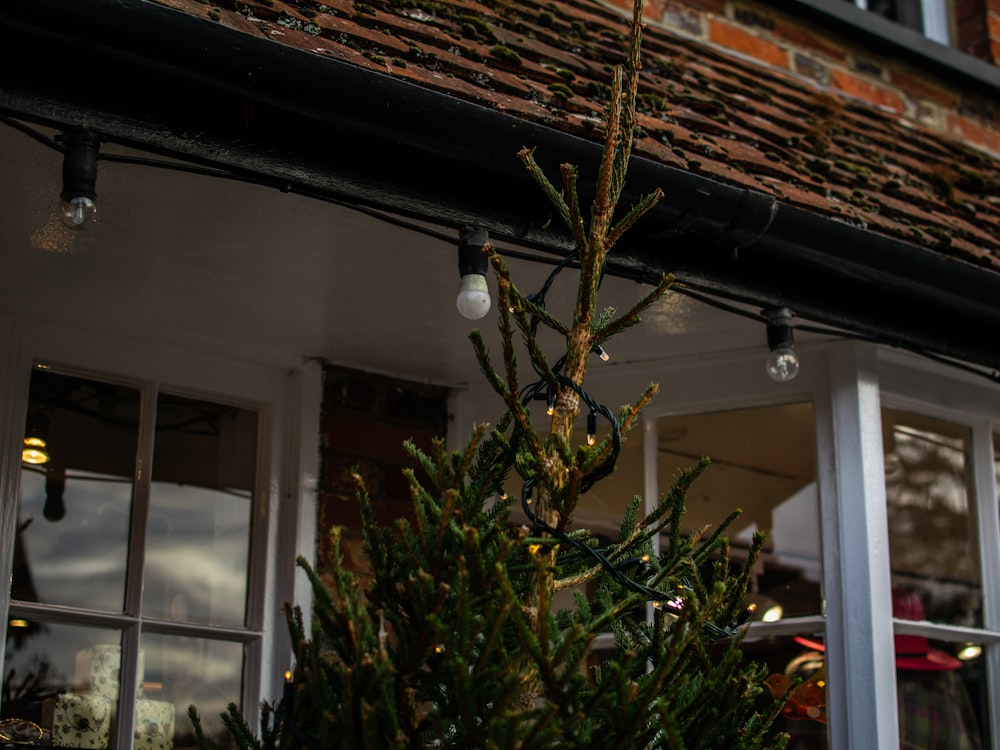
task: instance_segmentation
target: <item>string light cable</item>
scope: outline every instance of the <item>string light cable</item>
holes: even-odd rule
[[[454,234],[435,229],[399,215],[386,213],[357,202],[337,197],[283,180],[265,177],[254,172],[210,167],[191,162],[102,153],[96,158],[100,161],[176,171],[270,188],[353,210],[382,222],[422,234],[438,240],[453,248],[455,240]],[[1000,385],[1000,371],[975,366],[874,333],[847,329],[826,327],[799,323],[793,326],[795,331],[865,342],[896,348],[986,379]],[[703,289],[690,282],[675,281],[671,290],[712,307],[766,324],[765,316],[722,301],[723,295]],[[580,267],[575,259],[556,255],[495,248],[502,257],[555,266]],[[0,122],[60,153],[66,153],[63,144],[13,117],[0,113]],[[610,257],[604,270],[610,275],[644,284],[655,283],[649,273],[621,263]]]
[[[532,508],[532,496],[537,480],[529,476],[521,486],[521,508],[537,533],[544,532],[564,546],[575,550],[576,555],[560,554],[563,563],[577,565],[587,562],[600,567],[624,589],[652,602],[654,607],[674,619],[682,614],[685,598],[696,594],[689,581],[682,581],[677,591],[667,591],[647,584],[627,573],[656,573],[647,556],[616,562],[609,556],[608,551],[588,544],[579,538],[552,526],[538,517]],[[551,381],[574,392],[588,410],[588,445],[594,445],[597,416],[604,418],[610,426],[605,458],[582,478],[578,492],[582,494],[613,471],[620,453],[622,440],[620,420],[610,409],[596,400],[582,387],[561,373],[567,359],[563,354],[547,373],[533,355],[530,359],[538,380],[522,389],[519,395],[523,406],[541,398],[552,404]],[[546,297],[558,275],[566,269],[577,265],[578,256],[574,251],[557,264],[538,291],[525,297],[536,310],[544,310]],[[746,611],[739,621],[723,627],[709,621],[703,624],[706,633],[717,640],[731,638],[738,634],[751,613]],[[538,326],[546,321],[536,313],[529,320],[530,335],[536,337]],[[595,353],[605,360],[606,354],[595,347]],[[604,278],[603,268],[597,283],[599,288]]]

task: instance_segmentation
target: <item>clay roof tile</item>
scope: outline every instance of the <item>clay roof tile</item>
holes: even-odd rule
[[[1000,268],[1000,160],[928,130],[894,113],[823,89],[811,81],[740,58],[650,24],[644,29],[635,154],[727,183],[765,192],[794,205],[924,246],[963,260]],[[574,0],[472,2],[468,0],[330,0],[321,4],[306,0],[247,0],[233,5],[239,10],[209,9],[195,0],[159,0],[168,5],[280,43],[332,57],[596,141],[602,137],[600,122],[613,65],[623,62],[629,22],[623,13],[597,2]]]

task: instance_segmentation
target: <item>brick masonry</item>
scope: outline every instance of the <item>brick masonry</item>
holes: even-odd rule
[[[708,3],[691,0],[647,4],[647,18],[685,36],[695,37],[725,49],[790,72],[823,86],[894,112],[947,135],[957,137],[996,154],[1000,117],[1000,106],[994,104],[970,116],[959,91],[897,59],[881,58],[847,37],[829,31],[792,13],[775,10],[772,3],[744,0]],[[1000,0],[958,0],[951,9],[956,48],[992,64],[1000,63]],[[615,0],[616,6],[631,7],[627,0]]]
[[[321,476],[318,500],[318,522],[317,559],[321,573],[329,567],[331,551],[329,531],[334,526],[343,527],[341,551],[350,568],[363,573],[366,567],[360,530],[360,508],[357,497],[358,486],[352,474],[360,475],[375,504],[377,517],[386,522],[411,515],[409,488],[402,471],[413,464],[402,445],[408,439],[426,452],[434,437],[446,435],[448,417],[446,388],[421,384],[330,365],[324,368],[324,390],[321,425]]]

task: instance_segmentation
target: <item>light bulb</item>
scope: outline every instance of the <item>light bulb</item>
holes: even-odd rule
[[[489,262],[487,251],[491,246],[489,242],[489,234],[485,229],[476,227],[463,227],[460,232],[458,251],[458,266],[461,279],[456,303],[461,316],[471,320],[476,320],[483,317],[489,312],[491,303],[486,277]]]
[[[777,382],[787,382],[795,378],[799,370],[799,360],[794,350],[790,348],[780,348],[771,351],[766,361],[766,369],[769,376]]]
[[[96,185],[100,140],[96,133],[86,129],[75,129],[62,134],[60,138],[64,144],[64,154],[62,170],[63,181],[61,195],[60,217],[65,225],[78,231],[92,223],[96,216]]]
[[[34,465],[40,465],[46,463],[51,459],[46,449],[46,443],[43,439],[35,437],[25,437],[22,452],[22,462]]]
[[[982,648],[980,645],[972,643],[965,643],[959,650],[957,654],[957,658],[963,661],[969,661],[978,658],[982,653]]]
[[[26,429],[22,449],[22,462],[33,465],[40,465],[48,463],[50,458],[47,448],[47,442],[49,426],[49,420],[43,412],[36,412],[29,415],[26,421]]]
[[[763,622],[779,622],[783,617],[783,607],[779,604],[773,604],[765,609],[760,616],[760,620]]]
[[[477,274],[462,275],[456,300],[457,308],[462,316],[471,320],[481,319],[490,311],[491,301],[485,276]]]
[[[79,230],[84,228],[88,223],[92,223],[96,218],[97,209],[94,200],[84,196],[79,196],[61,202],[60,215],[64,224],[73,229]]]
[[[772,379],[778,382],[787,382],[791,380],[797,375],[799,368],[799,361],[794,349],[794,330],[792,324],[792,312],[786,307],[777,307],[762,311],[767,323],[767,342],[770,353],[766,361],[766,371]]]

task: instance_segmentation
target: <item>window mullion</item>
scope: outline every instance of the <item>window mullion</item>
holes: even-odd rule
[[[134,475],[125,600],[125,612],[133,621],[122,631],[122,645],[116,744],[118,749],[131,748],[136,708],[134,697],[138,694],[141,629],[139,625],[146,532],[149,509],[150,487],[156,422],[157,390],[155,384],[147,384],[142,390],[136,463]]]
[[[156,413],[158,392],[155,385],[151,384],[142,389],[137,455],[134,477],[128,559],[128,575],[125,599],[125,613],[136,618],[140,615],[142,588],[142,576],[145,553],[146,528],[148,519],[152,463],[156,423]]]
[[[998,514],[998,492],[996,476],[996,465],[993,436],[993,425],[987,423],[974,428],[972,446],[980,555],[982,568],[983,608],[983,623],[985,628],[991,631],[1000,631],[1000,518]],[[991,695],[991,703],[995,706],[1000,686],[1000,644],[987,644],[984,649],[987,687]],[[990,731],[995,748],[1000,741],[1000,711],[989,711]]]
[[[0,599],[0,622],[7,623],[9,618],[10,600],[9,578],[14,554],[15,534],[17,523],[20,459],[23,442],[30,374],[30,364],[22,348],[19,326],[12,317],[0,316],[0,349],[5,353],[0,362],[0,427],[0,558],[2,562],[3,578],[8,581],[5,592]],[[0,673],[6,674],[5,653],[0,653]]]
[[[830,724],[831,746],[848,748],[899,747],[894,660],[892,648],[891,592],[879,389],[874,348],[860,344],[846,343],[830,348],[830,402],[817,404],[818,445],[825,488],[830,489],[822,503],[824,593],[827,604],[827,690],[831,713],[844,712]],[[835,457],[831,467],[828,456]]]
[[[972,447],[977,515],[978,541],[980,552],[982,571],[983,605],[983,625],[986,629],[995,631],[1000,630],[1000,557],[1000,522],[998,518],[998,501],[992,433],[989,425],[980,425],[973,429]]]

